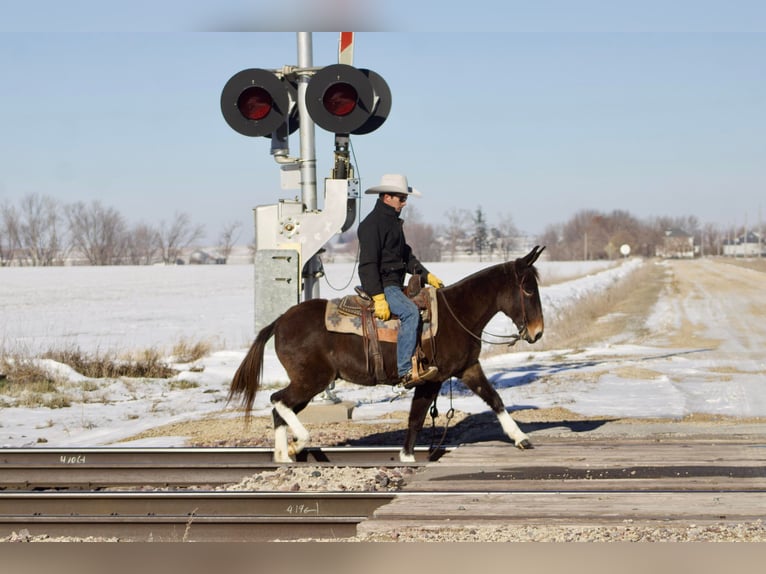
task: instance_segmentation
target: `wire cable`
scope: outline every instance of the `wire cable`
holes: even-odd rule
[[[360,250],[358,243],[357,244],[357,248],[351,273],[345,285],[339,288],[333,285],[328,278],[326,272],[324,276],[325,282],[329,288],[337,292],[344,291],[350,286],[356,276],[356,272],[359,260]],[[360,181],[358,165],[352,141],[349,137],[349,148],[351,153],[354,172]],[[357,208],[356,221],[358,222],[361,216],[361,194],[359,200],[357,203]],[[323,268],[325,263],[322,260],[320,254],[319,258]]]

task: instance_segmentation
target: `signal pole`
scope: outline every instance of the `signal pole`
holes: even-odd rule
[[[300,74],[298,78],[298,105],[299,115],[301,191],[303,204],[305,212],[316,212],[318,208],[317,201],[316,169],[315,135],[314,124],[305,105],[305,97],[310,75]],[[317,281],[322,268],[317,253],[309,258],[302,271],[304,301],[319,297],[319,285]],[[297,32],[298,64],[299,70],[306,70],[313,67],[313,48],[311,32]]]

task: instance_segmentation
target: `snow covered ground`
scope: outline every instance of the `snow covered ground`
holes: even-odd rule
[[[78,349],[89,353],[157,348],[167,355],[180,340],[212,342],[215,352],[193,364],[175,364],[182,372],[170,380],[118,379],[84,384],[84,378],[63,365],[47,364],[69,379],[64,389],[72,399],[71,406],[53,409],[16,407],[0,393],[0,447],[105,446],[160,424],[195,418],[224,408],[229,382],[254,337],[253,268],[248,265],[146,267],[0,268],[0,352],[34,355],[52,349]],[[609,344],[582,350],[536,352],[534,347],[520,342],[512,353],[491,356],[482,363],[507,406],[534,408],[561,406],[586,415],[654,417],[678,417],[694,412],[747,416],[766,416],[766,391],[762,390],[763,361],[738,365],[739,373],[734,383],[706,381],[695,375],[701,366],[710,369],[709,359],[696,357],[694,350]],[[547,325],[586,293],[603,291],[644,262],[633,258],[615,263],[593,262],[570,263],[538,261],[542,282],[542,297]],[[391,387],[366,388],[339,382],[335,390],[341,399],[355,402],[354,419],[369,419],[410,408],[408,397],[392,401]],[[330,298],[352,291],[357,282],[353,264],[325,264],[326,278],[321,284],[321,296]],[[269,413],[269,389],[287,380],[275,356],[267,355],[264,373],[265,389],[256,398],[256,415]],[[434,263],[428,268],[449,284],[489,263]],[[455,382],[453,408],[470,413],[487,411],[486,404]],[[651,321],[657,324],[677,322],[677,309],[660,299]],[[619,366],[639,366],[656,374],[645,379],[622,376]],[[488,325],[487,332],[515,332],[507,318],[497,315]],[[179,446],[184,437],[167,437],[138,444],[145,446]],[[617,364],[604,365],[610,356],[618,357]]]

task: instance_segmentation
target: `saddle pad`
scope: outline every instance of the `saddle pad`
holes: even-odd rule
[[[361,317],[339,312],[339,305],[341,298],[327,300],[325,316],[325,326],[328,331],[335,332],[356,334],[362,337],[362,324]],[[426,340],[436,334],[438,325],[438,318],[436,296],[436,289],[426,287],[430,297],[431,321],[423,323],[422,340]],[[380,341],[389,342],[396,342],[400,323],[398,318],[394,318],[387,321],[382,321],[376,318],[375,320]]]

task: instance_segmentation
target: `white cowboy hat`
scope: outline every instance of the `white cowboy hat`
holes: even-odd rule
[[[406,176],[399,174],[387,174],[382,176],[380,185],[372,187],[366,190],[365,194],[397,193],[417,196],[421,196],[421,193],[417,190],[409,186]]]

